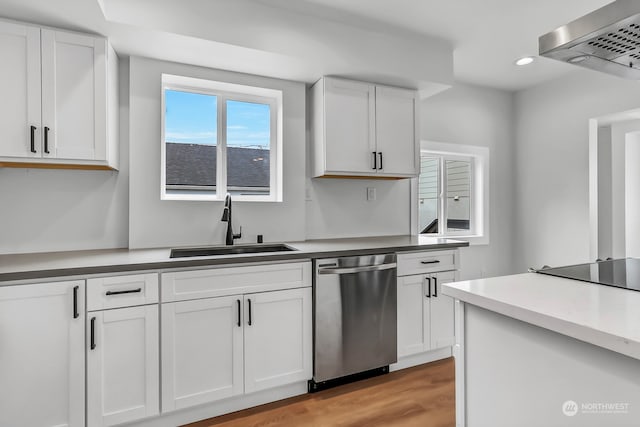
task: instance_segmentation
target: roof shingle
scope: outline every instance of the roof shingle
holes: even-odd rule
[[[216,171],[217,153],[216,146],[199,144],[189,144],[166,142],[166,185],[216,186]],[[244,147],[227,147],[227,186],[232,187],[270,187],[270,150]]]

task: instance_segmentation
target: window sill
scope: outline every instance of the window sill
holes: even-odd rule
[[[172,201],[216,201],[225,202],[225,197],[220,198],[215,195],[203,195],[181,194],[161,194],[161,200]],[[275,203],[282,202],[282,200],[269,196],[248,196],[232,195],[232,199],[233,203],[240,202],[261,202],[259,203],[270,202]]]
[[[468,242],[470,246],[489,245],[490,241],[488,235],[443,235],[445,236],[440,235],[436,235],[420,234],[423,236],[428,236],[448,239],[455,240],[464,241]]]

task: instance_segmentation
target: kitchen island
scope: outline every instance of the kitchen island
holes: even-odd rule
[[[456,385],[457,425],[473,427],[604,426],[636,426],[640,424],[640,292],[533,273],[467,281],[443,285],[443,293],[456,299],[456,344],[454,348],[456,359]]]

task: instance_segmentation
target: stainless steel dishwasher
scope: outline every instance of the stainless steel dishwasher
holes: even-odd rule
[[[345,257],[314,260],[313,306],[314,310],[314,377],[309,383],[309,391],[316,391],[332,380],[364,372],[378,369],[382,372],[388,372],[388,365],[397,361],[397,287],[396,258],[395,254],[385,254],[350,257]]]

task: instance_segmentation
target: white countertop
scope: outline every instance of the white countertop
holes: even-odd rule
[[[453,249],[457,247],[468,246],[468,242],[421,236],[382,236],[380,237],[354,238],[316,240],[285,243],[297,250],[289,252],[273,252],[202,257],[170,258],[170,248],[150,249],[116,249],[6,255],[0,255],[0,283],[40,278],[69,276],[143,270],[244,263],[277,261],[281,262],[333,256],[345,256],[383,252],[396,252],[418,250]]]
[[[442,285],[443,293],[467,303],[544,328],[635,358],[640,360],[640,292],[533,273],[458,282]]]

